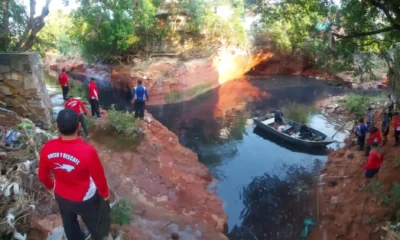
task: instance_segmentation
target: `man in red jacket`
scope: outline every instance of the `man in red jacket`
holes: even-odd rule
[[[92,77],[89,84],[89,100],[91,105],[92,113],[92,117],[102,118],[100,114],[99,108],[99,104],[98,89],[96,84],[96,80]]]
[[[371,126],[370,129],[370,135],[368,139],[366,140],[367,144],[366,153],[365,151],[365,156],[369,156],[370,151],[371,149],[371,145],[373,144],[377,144],[379,146],[381,145],[382,141],[381,133],[380,133],[379,129],[374,126]]]
[[[67,74],[65,72],[65,68],[63,68],[61,73],[60,74],[58,79],[60,84],[62,88],[62,90],[64,101],[68,100],[67,99],[67,96],[70,88],[69,81]]]
[[[87,113],[85,105],[78,99],[71,96],[68,96],[67,98],[67,102],[66,102],[64,107],[67,109],[71,109],[75,111],[79,116],[79,121],[84,132],[87,138],[88,136],[88,131],[85,123],[84,114],[86,115]]]
[[[366,181],[365,185],[367,185],[372,178],[379,172],[381,165],[384,159],[384,154],[379,153],[378,148],[379,148],[377,143],[373,143],[372,145],[371,143],[371,150],[367,161],[363,166],[364,171],[365,169],[365,175]]]
[[[110,218],[109,213],[109,204],[106,204],[108,211],[102,211],[109,198],[109,190],[102,165],[95,149],[90,145],[82,141],[78,136],[78,131],[80,126],[78,113],[70,109],[65,109],[59,112],[57,119],[57,123],[58,129],[61,135],[58,139],[48,141],[43,147],[40,154],[40,158],[38,176],[47,189],[54,190],[55,197],[59,205],[65,233],[68,240],[83,240],[84,238],[77,220],[79,214],[91,234],[92,239],[99,240],[108,235],[109,227],[105,224],[100,228],[98,224],[103,222]],[[54,179],[50,176],[52,172]]]

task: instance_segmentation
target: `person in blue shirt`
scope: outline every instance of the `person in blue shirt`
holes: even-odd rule
[[[142,84],[142,80],[138,80],[138,86],[135,87],[132,91],[131,98],[131,102],[134,103],[135,111],[135,118],[141,117],[139,118],[143,119],[144,118],[145,100],[149,101],[149,98],[147,90]]]
[[[355,131],[354,131],[357,137],[357,142],[359,146],[359,151],[363,151],[364,146],[365,142],[365,139],[367,131],[368,130],[366,124],[365,126],[364,121],[363,119],[359,119],[359,123],[358,125],[355,129]]]
[[[368,130],[373,126],[374,114],[372,111],[372,108],[368,108],[367,115],[367,126]]]
[[[385,112],[383,117],[382,124],[383,143],[384,144],[386,144],[387,140],[387,136],[389,132],[389,128],[390,118],[388,113],[386,112]]]

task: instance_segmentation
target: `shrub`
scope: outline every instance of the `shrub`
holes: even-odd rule
[[[83,84],[84,83],[79,83],[75,81],[70,81],[70,88],[69,95],[70,95],[74,97],[79,97],[82,99],[88,99],[88,90],[87,85]]]
[[[169,103],[180,101],[183,97],[184,96],[180,93],[176,91],[174,91],[170,92],[171,93],[165,95],[164,100]]]
[[[197,94],[201,92],[205,91],[211,88],[212,86],[212,84],[210,83],[203,83],[205,84],[201,84],[194,87],[188,90],[188,94],[191,98],[192,97]]]
[[[134,114],[127,112],[117,111],[114,107],[108,111],[108,123],[112,128],[116,130],[117,133],[121,133],[128,136],[132,136],[132,138],[135,138],[136,134],[135,133],[139,120],[134,117]]]
[[[282,104],[285,117],[292,120],[299,122],[303,122],[308,123],[309,117],[311,115],[317,112],[316,108],[312,107],[308,107],[304,105],[295,103],[285,103],[283,104]]]
[[[121,199],[111,210],[111,221],[113,224],[126,225],[130,224],[132,220],[133,203],[126,199]]]
[[[368,95],[362,94],[364,95],[358,94],[350,94],[345,97],[343,101],[345,109],[348,111],[355,114],[355,118],[357,119],[362,118],[365,114],[366,109],[371,106],[371,104],[379,102],[384,102],[386,98],[385,96],[381,94],[375,95]]]
[[[88,129],[92,128],[95,124],[95,123],[91,118],[87,117],[85,117],[85,122],[87,129]]]

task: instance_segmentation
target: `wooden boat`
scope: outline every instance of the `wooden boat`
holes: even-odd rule
[[[284,118],[285,124],[279,127],[279,130],[275,128],[274,115],[269,115],[267,116],[253,119],[257,127],[258,127],[266,132],[273,134],[276,137],[278,137],[290,143],[303,146],[309,147],[320,148],[335,142],[335,140],[326,136],[326,135],[321,132],[311,128],[309,128],[313,136],[309,138],[302,138],[299,133],[301,125],[300,123]]]

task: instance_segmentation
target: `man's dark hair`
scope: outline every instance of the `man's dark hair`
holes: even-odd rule
[[[142,85],[142,80],[138,80],[138,85]]]
[[[69,136],[74,134],[78,128],[79,124],[79,116],[74,110],[70,109],[64,109],[59,112],[59,113],[57,117],[57,121],[58,129],[62,135],[64,135]]]
[[[95,81],[96,79],[93,77],[90,78],[91,81]]]
[[[74,97],[70,95],[65,98],[68,100],[73,98]]]
[[[362,118],[360,118],[358,122],[360,123],[364,123],[364,119]]]
[[[370,107],[369,106],[368,111],[371,111],[373,109]]]
[[[65,72],[66,71],[65,68],[62,68],[62,72]]]

